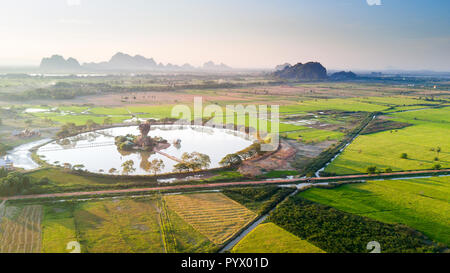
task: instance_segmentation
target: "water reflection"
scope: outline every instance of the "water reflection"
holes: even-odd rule
[[[163,166],[160,173],[173,172],[173,166],[179,163],[162,154],[151,152],[132,152],[119,150],[114,143],[114,137],[128,134],[139,135],[138,127],[134,126],[112,128],[83,134],[61,140],[55,141],[42,147],[38,151],[38,155],[50,164],[61,165],[68,163],[72,166],[82,165],[84,170],[96,173],[102,173],[117,174],[123,171],[123,164],[129,161],[134,161],[132,175],[140,175],[154,173],[152,169],[152,163],[161,161]],[[163,152],[175,158],[180,158],[185,153],[199,152],[209,155],[211,159],[211,168],[219,167],[220,160],[228,154],[237,152],[246,148],[252,144],[252,140],[244,138],[242,133],[221,129],[197,126],[182,126],[167,125],[163,126],[153,126],[149,133],[150,137],[160,136],[167,140],[172,145]]]

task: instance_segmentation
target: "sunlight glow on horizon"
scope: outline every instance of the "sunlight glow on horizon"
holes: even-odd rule
[[[319,61],[327,67],[339,69],[384,69],[391,67],[402,69],[426,69],[440,71],[450,71],[450,20],[446,12],[450,7],[450,2],[441,0],[433,1],[410,0],[406,5],[404,1],[384,0],[322,0],[318,1],[300,0],[247,0],[243,1],[181,0],[151,1],[145,0],[18,0],[3,2],[0,11],[0,66],[15,65],[38,65],[41,59],[55,54],[76,58],[80,63],[107,61],[117,52],[154,58],[156,62],[169,63],[181,65],[187,62],[197,67],[210,60],[239,68],[270,68],[286,62],[292,63],[312,61]]]

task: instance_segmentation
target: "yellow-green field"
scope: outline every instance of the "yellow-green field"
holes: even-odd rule
[[[340,174],[344,174],[365,173],[368,167],[375,166],[381,171],[390,168],[394,171],[431,169],[438,165],[442,168],[450,168],[450,142],[448,137],[450,134],[450,122],[448,121],[450,114],[450,107],[439,109],[431,109],[409,112],[393,114],[394,120],[411,123],[414,126],[392,131],[388,131],[366,135],[361,135],[334,161],[325,170],[326,172]],[[400,158],[403,153],[407,153],[407,159]],[[438,147],[442,150],[438,153]]]
[[[194,253],[198,252],[205,253],[217,251],[221,242],[233,235],[257,215],[242,206],[220,194],[187,195],[187,199],[180,198],[179,201],[191,200],[198,205],[206,205],[203,211],[211,214],[201,217],[201,209],[196,210],[199,214],[189,218],[187,213],[177,213],[165,204],[165,199],[177,202],[170,196],[163,198],[157,196],[149,197],[79,201],[49,202],[42,205],[30,205],[20,206],[10,205],[0,208],[0,253],[30,253],[68,253],[73,249],[67,249],[69,243],[76,242],[80,243],[82,253]],[[191,212],[195,210],[184,203],[181,205]],[[170,207],[177,207],[172,203]]]
[[[308,143],[312,142],[316,143],[328,140],[338,140],[342,139],[345,135],[344,133],[340,132],[324,130],[322,130],[311,128],[306,128],[303,130],[286,133],[287,138],[297,140]]]
[[[73,216],[74,204],[72,203],[66,205],[64,204],[48,206],[44,206],[44,217],[42,227],[42,249],[43,253],[65,253],[69,252],[67,249],[67,244],[71,242],[78,241],[76,233],[75,220]]]
[[[325,253],[321,249],[304,240],[303,240],[272,223],[266,223],[258,226],[240,241],[232,250],[233,253]]]
[[[157,253],[161,253],[165,251],[161,240],[158,214],[156,202],[152,200],[146,200],[145,202],[134,200],[117,200],[115,201],[105,201],[81,203],[74,213],[76,224],[79,231],[80,241],[83,250],[87,252],[102,253],[106,252],[111,253],[142,253],[146,252]]]
[[[346,185],[333,189],[325,189],[313,188],[301,193],[301,196],[312,201],[331,206],[340,210],[363,216],[366,216],[383,222],[392,223],[401,223],[420,231],[430,238],[438,242],[450,245],[450,177],[437,177],[433,178],[427,178],[403,180],[370,181],[366,183]]]
[[[240,230],[251,222],[257,215],[243,206],[220,193],[209,193],[205,194],[170,195],[165,197],[168,207],[174,211],[182,218],[199,232],[208,238],[217,245],[223,244]]]
[[[355,112],[359,111],[368,112],[382,111],[389,107],[383,104],[378,104],[358,101],[357,99],[320,99],[316,100],[307,100],[296,103],[298,104],[285,106],[280,107],[280,113],[291,113],[306,112],[317,111],[330,110],[351,111]]]

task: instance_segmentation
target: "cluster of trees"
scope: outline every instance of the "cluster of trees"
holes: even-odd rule
[[[30,178],[20,173],[14,172],[10,172],[12,173],[9,173],[4,177],[0,179],[0,195],[3,196],[9,196],[26,193],[27,189],[28,189],[32,186],[31,183]]]
[[[230,154],[226,156],[218,163],[222,166],[225,167],[230,167],[234,168],[237,167],[242,164],[243,160],[242,159],[239,155],[235,154]]]
[[[8,196],[21,195],[35,193],[39,193],[39,186],[48,184],[51,182],[47,178],[43,178],[40,180],[34,180],[30,177],[26,175],[19,172],[14,172],[8,171],[2,168],[0,171],[0,196]]]
[[[259,214],[263,214],[267,212],[284,199],[284,198],[295,190],[292,188],[282,188],[275,186],[266,186],[262,187],[255,187],[224,189],[222,193],[228,197],[245,206],[250,209],[259,213]]]
[[[111,86],[106,84],[100,83],[86,83],[70,82],[72,83],[64,82],[58,82],[54,85],[46,88],[39,88],[30,90],[23,92],[2,94],[1,98],[8,100],[17,100],[40,99],[54,99],[58,100],[63,99],[72,99],[78,96],[91,95],[101,93],[105,90],[112,88]]]
[[[12,148],[12,147],[9,146],[2,143],[0,143],[0,155],[2,155],[6,152]]]
[[[136,171],[136,169],[134,167],[134,162],[133,160],[129,160],[127,161],[122,164],[122,169],[123,167],[122,173],[125,175],[127,175]]]
[[[241,160],[246,160],[256,155],[264,155],[262,154],[266,153],[261,150],[261,143],[257,142],[255,142],[250,146],[243,150],[238,152],[237,155],[238,155],[243,159]]]
[[[154,173],[155,175],[163,170],[165,167],[163,160],[159,159],[155,159],[148,163],[148,165],[145,169]],[[128,160],[122,164],[122,172],[124,175],[128,175],[136,171],[136,169],[134,166],[135,164],[133,160]],[[117,170],[113,168],[108,172],[112,174],[118,171]]]
[[[372,174],[383,173],[383,170],[377,168],[379,167],[375,166],[369,166],[366,171],[367,171],[368,174]],[[384,170],[384,173],[391,173],[393,172],[392,168],[389,167]]]
[[[263,81],[259,82],[245,83],[217,82],[210,82],[208,81],[198,84],[181,83],[176,85],[171,82],[164,81],[157,85],[151,84],[143,84],[127,86],[123,86],[123,81],[113,81],[101,83],[83,82],[68,82],[59,81],[55,85],[44,88],[37,88],[23,92],[7,93],[0,93],[0,99],[17,101],[35,99],[53,99],[57,100],[66,99],[73,99],[80,96],[92,95],[106,93],[147,92],[145,91],[162,92],[173,91],[187,89],[207,89],[230,88],[241,87],[251,85],[257,85],[268,84]],[[272,82],[275,84],[280,82]]]
[[[135,145],[134,143],[136,139],[136,136],[129,134],[125,135],[127,136],[119,136],[115,137],[115,143],[118,149],[124,151],[128,151],[132,150]]]
[[[67,123],[63,125],[56,135],[59,138],[64,138],[69,137],[87,130],[89,131],[99,127],[99,124],[98,124],[91,120],[87,120],[85,124],[85,125],[78,126],[74,123]]]
[[[174,166],[174,171],[181,172],[197,171],[208,168],[210,166],[211,162],[210,158],[208,155],[197,152],[192,152],[194,153],[184,153],[181,158],[182,162],[179,163]]]
[[[226,167],[236,168],[240,166],[244,160],[246,160],[256,155],[261,155],[265,153],[261,150],[261,144],[259,143],[255,143],[243,150],[233,154],[230,154],[224,157],[219,163],[221,166]]]
[[[340,211],[330,207],[311,202],[297,195],[291,198],[276,209],[269,218],[269,220],[297,236],[314,244],[328,253],[367,253],[367,244],[372,241],[380,242],[383,253],[426,252],[436,252],[439,250],[436,246],[428,244],[425,237],[418,232],[408,227],[397,224],[387,224],[368,218]]]
[[[140,167],[149,172],[151,172],[155,175],[161,172],[165,167],[163,160],[159,159],[153,159],[152,161],[142,160]]]

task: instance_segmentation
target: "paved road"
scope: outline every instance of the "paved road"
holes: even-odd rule
[[[28,195],[1,198],[0,200],[22,200],[29,199],[52,198],[86,196],[92,195],[115,194],[146,192],[165,190],[203,189],[228,187],[271,184],[275,185],[277,184],[300,183],[310,182],[315,183],[330,180],[340,181],[353,180],[366,180],[371,178],[378,179],[380,175],[352,175],[348,176],[325,177],[315,178],[287,179],[272,180],[252,181],[237,182],[217,183],[192,185],[179,185],[159,187],[141,188],[117,190],[106,190],[102,191],[80,192],[60,193],[50,194]],[[419,176],[432,175],[441,173],[450,172],[450,168],[446,170],[440,170],[418,171],[383,174],[383,178],[389,179],[390,177],[418,175]]]

